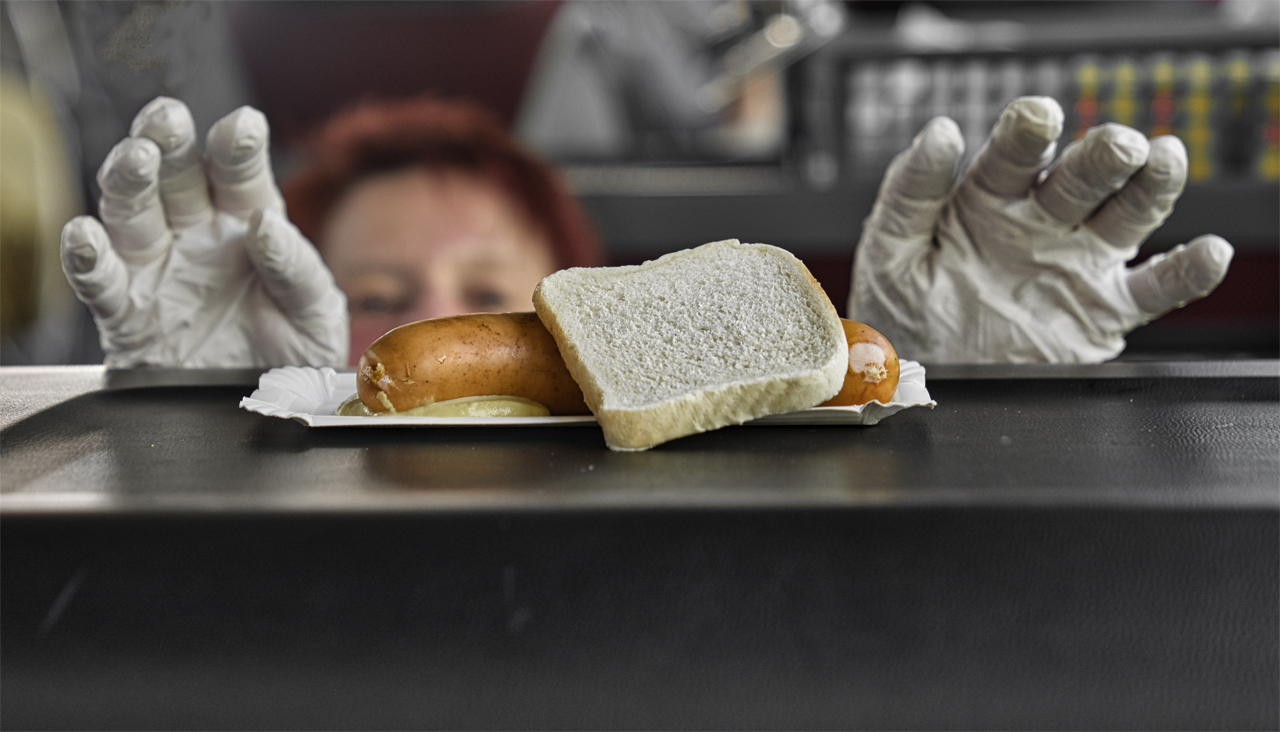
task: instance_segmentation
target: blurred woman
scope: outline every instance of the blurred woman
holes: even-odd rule
[[[563,267],[601,265],[603,252],[585,214],[552,168],[523,149],[488,112],[467,103],[419,99],[387,102],[368,102],[333,118],[314,136],[305,165],[282,187],[290,220],[317,246],[349,302],[352,359],[356,359],[373,340],[398,324],[461,313],[532,310],[532,290],[543,277]]]

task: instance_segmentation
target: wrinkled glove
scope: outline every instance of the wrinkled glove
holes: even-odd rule
[[[879,329],[903,356],[928,363],[1057,362],[1101,362],[1122,352],[1127,332],[1212,291],[1223,279],[1234,250],[1225,240],[1209,234],[1127,269],[1141,242],[1166,219],[1185,183],[1187,160],[1184,145],[1173,135],[1147,140],[1140,132],[1114,123],[1096,127],[1066,149],[1057,164],[1047,170],[1064,123],[1061,107],[1049,97],[1024,97],[1005,108],[989,142],[953,189],[953,174],[964,149],[961,133],[953,120],[936,117],[890,165],[856,251],[848,317]]]
[[[218,121],[208,133],[204,158],[199,154],[192,115],[182,102],[160,96],[147,105],[134,120],[130,135],[113,149],[99,171],[101,223],[88,216],[75,217],[63,228],[61,250],[64,271],[77,296],[92,310],[109,367],[267,367],[281,365],[345,366],[349,344],[346,300],[313,245],[287,220],[268,158],[268,122],[259,111],[244,106]]]

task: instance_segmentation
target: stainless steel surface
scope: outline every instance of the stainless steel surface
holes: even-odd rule
[[[737,427],[675,441],[643,454],[610,454],[595,426],[547,429],[315,429],[238,410],[254,379],[244,372],[0,371],[7,424],[0,434],[0,672],[5,680],[0,725],[6,729],[1275,729],[1280,722],[1280,556],[1280,412],[1274,363],[965,369],[928,380],[938,409],[902,411],[873,428]]]
[[[104,388],[106,369],[101,366],[61,366],[57,367],[0,367],[0,429],[4,429],[33,414],[78,396]]]
[[[96,366],[14,366],[0,367],[0,430],[5,428],[33,414],[84,394],[102,390],[170,386],[202,386],[237,385],[251,387],[257,383],[259,371],[250,369],[153,369],[117,370]]]
[[[239,410],[238,400],[253,390],[254,372],[106,371],[89,369],[3,370],[0,509],[9,512],[251,511],[286,512],[627,509],[756,507],[999,506],[1280,507],[1280,412],[1277,408],[1278,363],[1268,362],[1111,363],[1098,366],[933,367],[927,378],[937,409],[906,409],[874,427],[735,427],[685,438],[644,453],[613,453],[605,449],[598,427],[316,429]]]

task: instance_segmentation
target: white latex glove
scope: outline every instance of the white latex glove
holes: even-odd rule
[[[1012,102],[1004,111],[989,142],[953,189],[953,174],[964,149],[961,133],[953,120],[936,117],[890,165],[856,253],[848,316],[880,330],[903,356],[928,363],[1035,362],[1100,362],[1120,354],[1128,331],[1212,291],[1224,277],[1234,249],[1223,239],[1207,234],[1132,269],[1125,267],[1145,238],[1164,221],[1185,184],[1186,150],[1175,136],[1148,139],[1136,130],[1113,123],[1096,127],[1066,149],[1058,163],[1046,172],[1064,121],[1061,107],[1049,97],[1025,97]]]
[[[346,300],[313,245],[285,218],[283,200],[275,184],[268,155],[269,129],[263,114],[245,106],[220,119],[208,133],[205,156],[200,156],[191,112],[180,101],[161,97],[148,104],[135,118],[130,135],[112,150],[97,175],[103,193],[99,208],[102,223],[83,215],[65,225],[61,243],[63,270],[78,297],[89,306],[97,323],[108,367],[267,367],[280,365],[345,366],[349,342]]]

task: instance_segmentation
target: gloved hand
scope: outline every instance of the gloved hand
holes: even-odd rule
[[[160,96],[136,116],[129,136],[112,150],[97,175],[103,192],[99,207],[102,223],[88,216],[75,217],[63,228],[61,249],[64,272],[77,295],[94,313],[108,367],[267,367],[280,365],[345,366],[349,342],[346,300],[315,248],[285,217],[283,200],[276,186],[268,158],[268,122],[259,111],[244,106],[218,121],[208,133],[205,156],[200,157],[191,113],[181,102]]]
[[[1144,239],[1165,220],[1185,183],[1187,151],[1175,136],[1148,139],[1136,130],[1112,123],[1096,127],[1066,149],[1058,163],[1047,171],[1063,122],[1062,108],[1049,97],[1024,97],[1005,108],[988,144],[953,189],[954,170],[963,150],[962,134],[950,118],[934,118],[889,167],[856,253],[848,316],[881,330],[902,356],[930,363],[1053,362],[1101,362],[1122,352],[1127,332],[1212,291],[1223,279],[1234,250],[1225,240],[1208,234],[1131,269],[1126,266]]]

